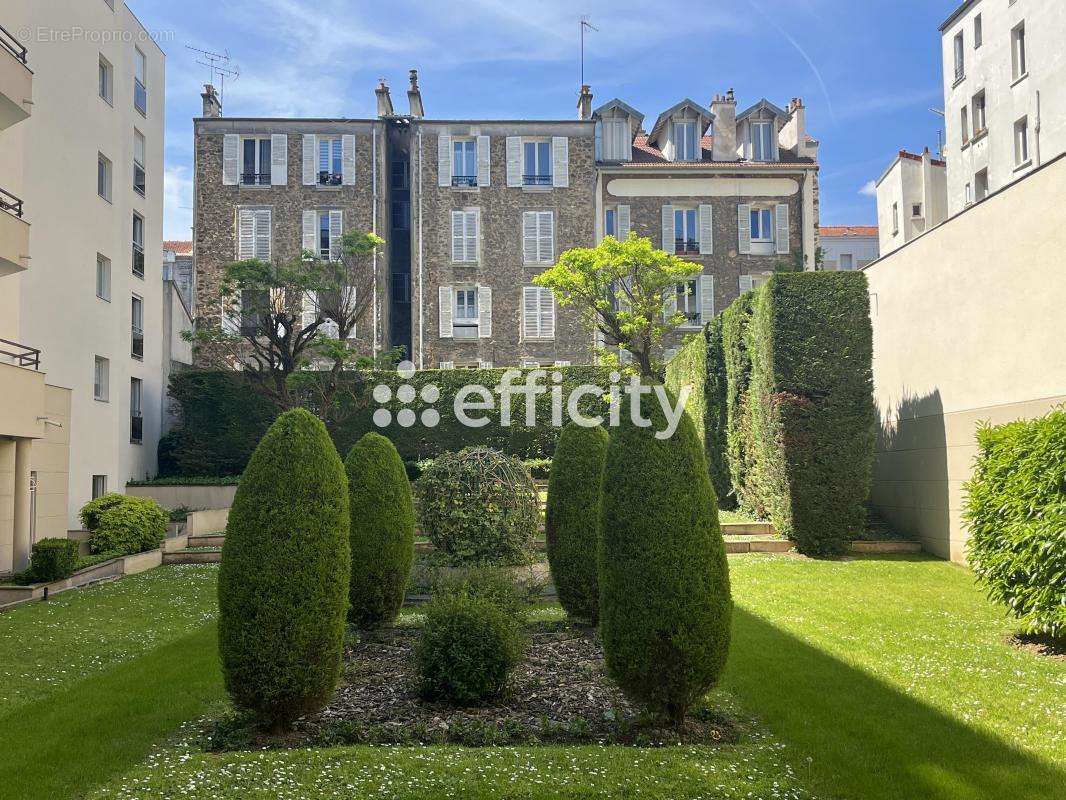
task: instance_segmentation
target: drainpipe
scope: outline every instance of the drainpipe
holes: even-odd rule
[[[419,126],[418,139],[418,249],[419,333],[419,369],[424,369],[424,300],[423,277],[423,222],[422,199],[422,151],[423,145],[422,140],[423,136],[421,126]]]
[[[1041,93],[1038,89],[1036,93],[1036,122],[1034,130],[1035,160],[1035,167],[1041,167],[1040,144],[1041,120]]]
[[[376,122],[371,121],[372,135],[372,230],[374,234],[378,235],[377,222],[378,201],[377,164],[377,158],[378,134]],[[379,351],[378,312],[378,277],[377,252],[376,247],[372,254],[372,272],[373,288],[372,313],[373,337],[372,352],[375,362]]]

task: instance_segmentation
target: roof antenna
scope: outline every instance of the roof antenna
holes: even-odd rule
[[[586,28],[597,32],[599,29],[592,25],[588,15],[584,15],[580,18],[581,60],[581,78],[580,85],[585,85],[584,72],[584,44]]]
[[[238,65],[230,65],[231,59],[227,50],[220,54],[197,48],[187,44],[185,48],[200,54],[201,58],[195,63],[209,68],[209,83],[214,85],[216,74],[219,79],[219,99],[220,105],[224,97],[224,88],[226,75],[235,80],[240,77],[240,69]]]

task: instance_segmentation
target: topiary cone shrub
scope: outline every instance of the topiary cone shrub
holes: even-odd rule
[[[549,481],[546,517],[546,548],[551,574],[561,604],[570,616],[594,624],[598,621],[599,597],[596,552],[598,538],[603,472],[609,436],[601,426],[587,428],[571,423],[563,428],[557,443]]]
[[[717,507],[704,455],[691,420],[684,415],[673,437],[660,441],[654,432],[665,429],[664,413],[654,399],[641,404],[642,413],[653,421],[650,428],[637,427],[631,420],[628,398],[620,413],[621,424],[611,432],[605,464],[599,556],[600,594],[600,630],[608,672],[632,701],[679,724],[692,704],[715,685],[725,664],[729,641],[732,602],[724,544],[719,527]]]
[[[415,515],[411,488],[403,462],[393,444],[381,434],[371,432],[364,435],[351,449],[345,461],[349,489],[351,566],[349,619],[361,628],[368,629],[393,623],[402,605],[414,558]]]
[[[229,516],[219,572],[219,647],[225,685],[235,706],[254,715],[260,727],[277,732],[288,727],[296,717],[322,707],[335,689],[340,671],[350,570],[348,487],[343,464],[321,421],[302,408],[281,414],[258,444],[241,478]]]

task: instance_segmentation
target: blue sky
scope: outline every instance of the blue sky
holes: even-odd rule
[[[418,68],[428,117],[573,118],[579,82],[579,16],[587,13],[598,30],[587,35],[585,72],[598,104],[617,95],[651,119],[684,97],[707,104],[715,93],[734,87],[741,109],[764,96],[783,107],[793,95],[805,98],[810,133],[821,141],[822,224],[873,224],[877,215],[869,187],[900,149],[935,148],[942,120],[928,110],[942,105],[939,25],[957,5],[957,0],[716,0],[659,3],[484,0],[437,2],[334,0],[128,0],[148,30],[174,32],[163,46],[167,54],[166,239],[190,238],[191,211],[192,118],[200,113],[200,91],[209,74],[186,45],[229,54],[242,75],[226,84],[223,112],[229,116],[373,117],[377,78],[387,78],[398,109],[406,110],[407,69]]]

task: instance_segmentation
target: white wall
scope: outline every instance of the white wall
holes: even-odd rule
[[[853,269],[857,269],[879,258],[879,245],[877,237],[859,236],[828,236],[823,233],[820,237],[820,245],[824,252],[822,268],[828,270],[839,270],[840,256],[846,254],[851,255],[852,259]]]
[[[933,160],[900,155],[877,184],[877,200],[880,256],[885,256],[931,229],[945,220],[947,203],[946,172],[942,162],[934,163]],[[916,217],[913,213],[914,206],[921,204],[921,217]],[[894,220],[893,207],[898,208],[898,226]]]
[[[942,31],[942,42],[947,143],[949,214],[955,215],[965,207],[965,187],[980,169],[989,168],[989,192],[996,191],[1066,151],[1066,4],[1060,0],[1026,0],[1010,3],[1006,0],[978,0],[960,17]],[[961,141],[961,108],[970,105],[970,128],[973,133],[972,97],[983,88],[986,94],[987,136],[964,147]],[[1028,77],[1014,82],[1011,43],[1011,31],[1023,20],[1025,25]],[[1014,154],[1014,123],[1027,115],[1029,123],[1029,146],[1032,164],[1016,170]],[[960,31],[964,34],[965,78],[956,85],[954,61],[954,38]],[[975,49],[974,17],[982,17],[983,44]]]

